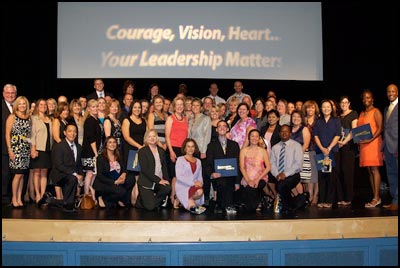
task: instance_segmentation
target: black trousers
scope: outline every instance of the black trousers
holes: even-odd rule
[[[3,203],[9,203],[11,200],[12,190],[11,192],[12,176],[9,166],[9,158],[8,154],[2,154],[2,195]]]
[[[63,201],[64,205],[69,206],[73,206],[75,202],[75,198],[77,189],[78,182],[76,177],[73,175],[68,175],[63,178],[62,178],[54,185],[59,186],[62,188],[63,196]]]
[[[235,179],[234,177],[219,177],[221,178],[213,179],[212,181],[215,186],[215,190],[217,191],[217,198],[216,202],[218,206],[219,206],[223,209],[227,208],[225,207],[233,206],[234,201]]]
[[[260,180],[257,188],[253,188],[247,185],[247,186],[242,188],[241,191],[241,199],[245,206],[245,209],[249,211],[255,211],[261,201],[264,194],[263,189],[266,185],[266,183],[264,180]]]
[[[295,207],[294,200],[294,199],[291,194],[291,190],[296,187],[296,186],[300,181],[300,173],[296,173],[296,174],[287,177],[283,180],[277,180],[277,181],[276,185],[278,194],[280,195],[283,206],[283,208],[289,209],[293,209]]]
[[[156,183],[154,187],[154,190],[150,188],[139,185],[138,184],[139,194],[137,205],[137,207],[146,209],[147,210],[153,210],[161,205],[165,198],[170,194],[171,190],[171,186],[169,185],[163,185]]]

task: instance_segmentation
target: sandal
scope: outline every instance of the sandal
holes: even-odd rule
[[[367,202],[369,203],[365,204],[365,208],[373,208],[381,204],[382,200],[381,202],[381,199],[377,200],[378,199],[373,198],[371,202]]]
[[[206,210],[206,208],[202,206],[194,206],[196,207],[192,207],[189,209],[190,213],[194,214],[199,215],[205,212]]]

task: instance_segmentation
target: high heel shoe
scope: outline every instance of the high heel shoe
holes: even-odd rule
[[[99,196],[98,199],[98,204],[100,208],[106,208],[106,205],[105,204],[102,196]]]
[[[177,199],[176,194],[173,199],[173,203],[171,204],[173,204],[173,208],[175,209],[179,209],[180,202],[178,198]]]
[[[12,209],[20,209],[23,207],[18,205],[17,206],[13,205],[12,201],[9,205]]]

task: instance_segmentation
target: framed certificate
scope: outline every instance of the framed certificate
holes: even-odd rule
[[[221,173],[222,178],[223,177],[226,177],[237,176],[238,174],[237,158],[227,158],[225,159],[216,159],[214,160],[215,172]]]
[[[352,129],[352,131],[353,139],[354,143],[358,143],[361,141],[370,139],[373,137],[372,134],[371,128],[369,122],[368,124],[362,125],[358,127]]]
[[[342,136],[340,140],[343,141],[345,140],[350,131],[350,129],[344,128],[342,128]]]
[[[127,164],[127,170],[131,171],[135,171],[139,172],[140,170],[140,165],[138,159],[138,155],[137,150],[129,150],[129,152]]]

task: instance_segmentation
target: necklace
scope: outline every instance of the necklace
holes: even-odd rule
[[[175,116],[178,121],[183,121],[183,117],[181,114],[180,118],[181,116],[180,120],[175,112],[174,114]]]

